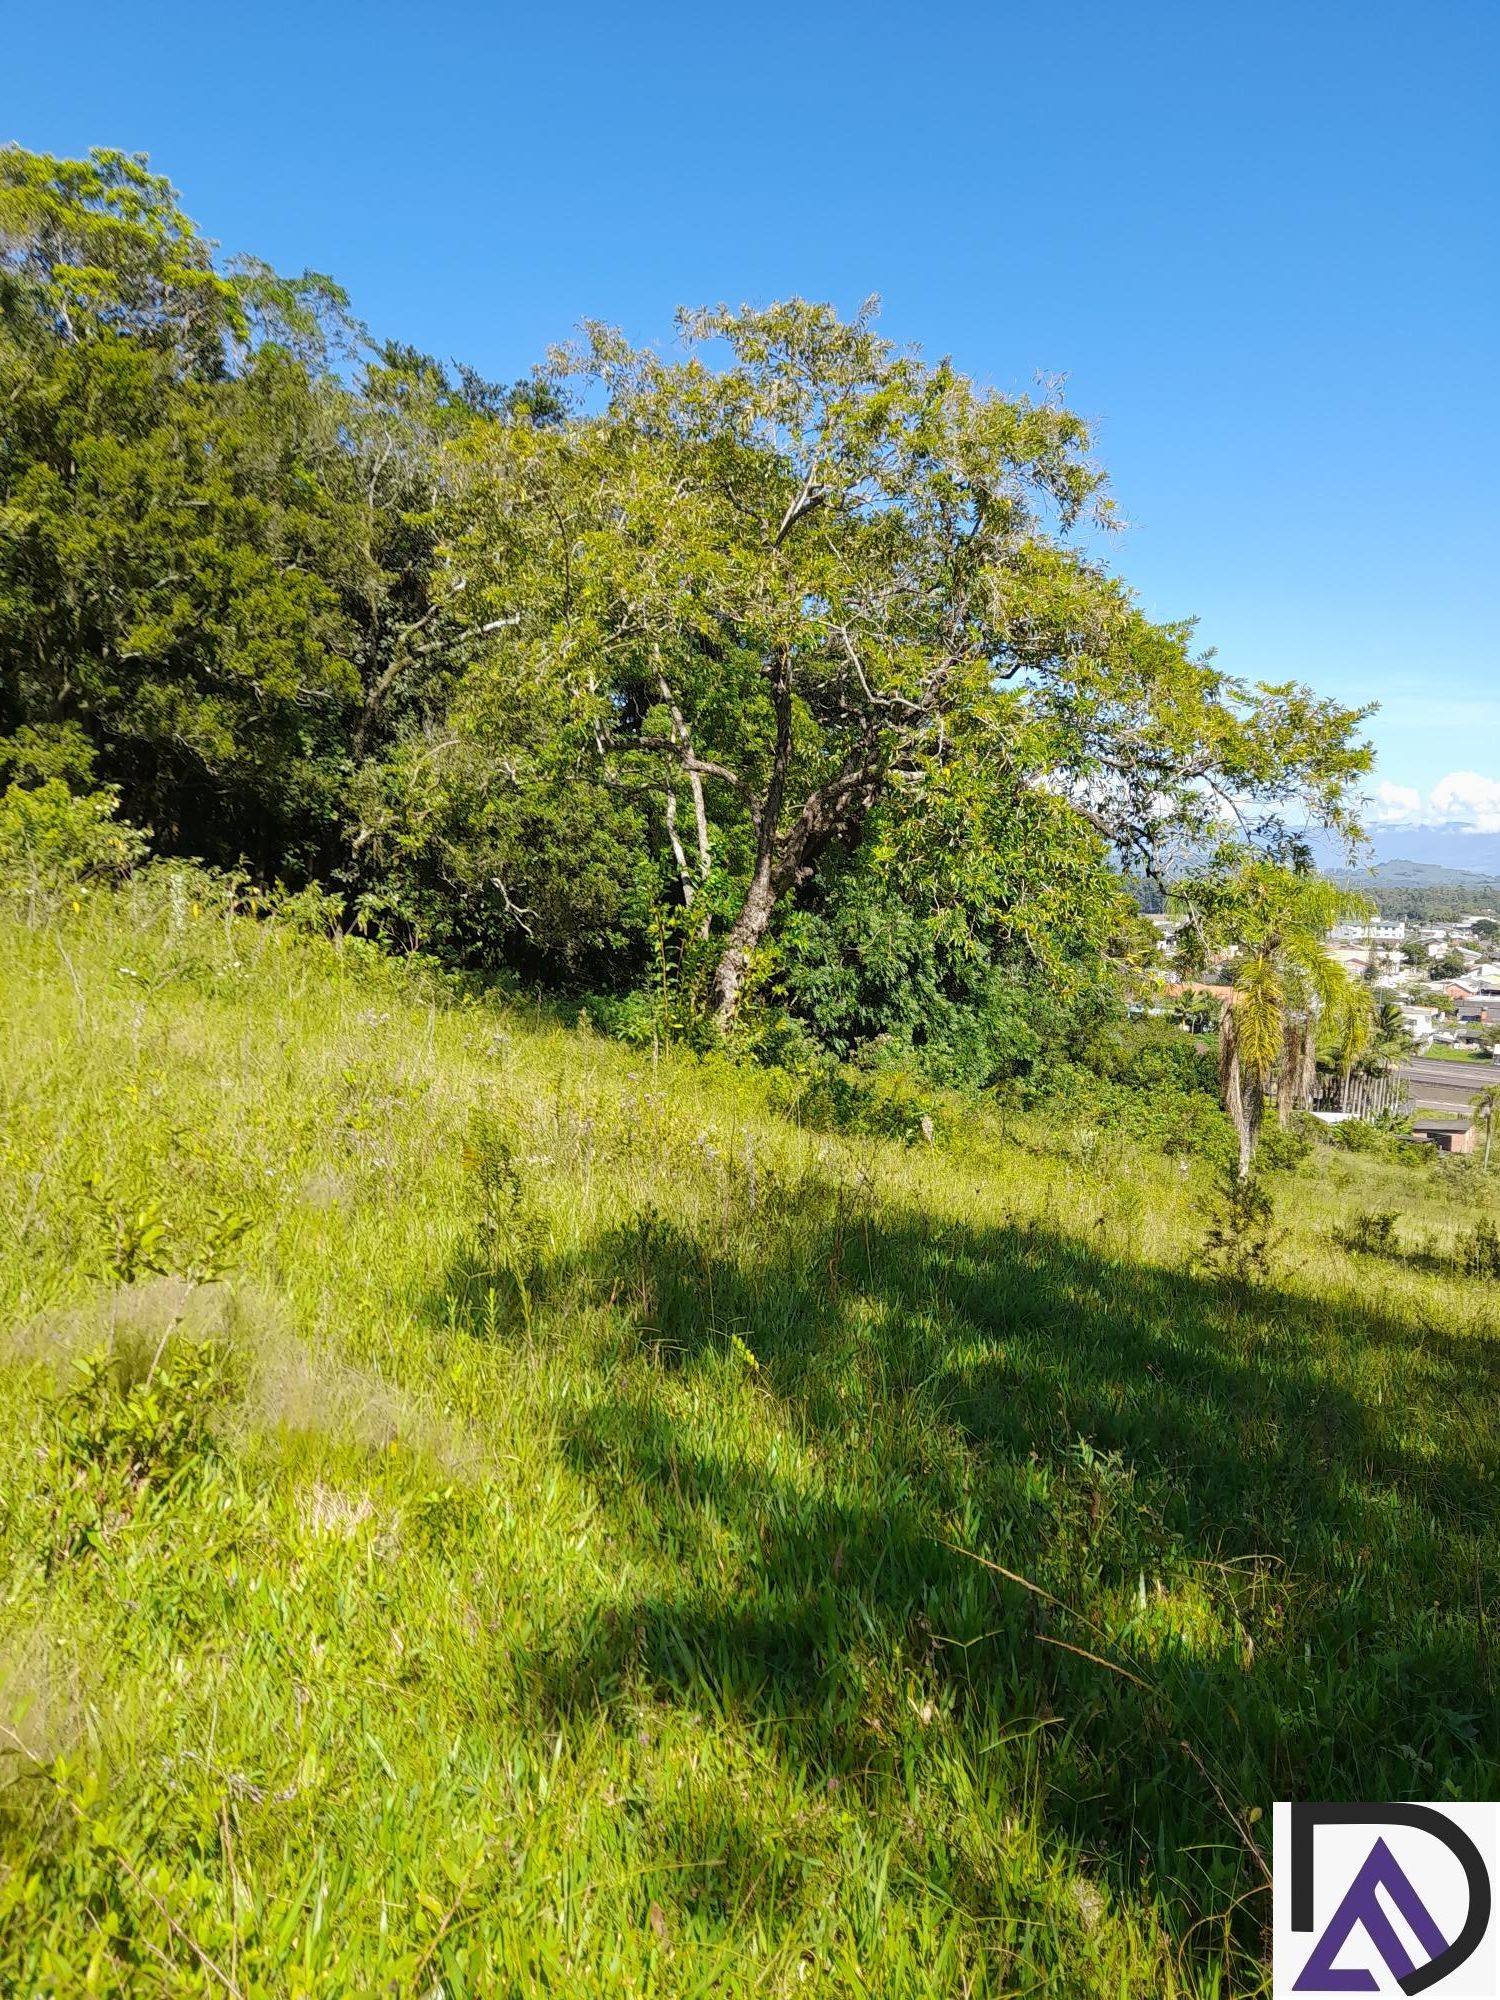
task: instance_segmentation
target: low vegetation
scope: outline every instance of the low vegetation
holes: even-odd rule
[[[1101,1123],[1082,1093],[1055,1111],[932,1097],[879,1137],[824,1083],[647,1042],[631,1048],[541,1004],[501,1003],[325,928],[315,900],[249,917],[221,878],[158,862],[123,883],[13,900],[3,935],[4,1432],[0,1473],[0,1988],[31,1994],[1243,1994],[1264,1990],[1269,1807],[1280,1796],[1495,1796],[1496,1199],[1477,1163],[1266,1134],[1262,1255],[1223,1261],[1245,1229],[1217,1190],[1231,1153],[1224,1122],[1190,1146]]]

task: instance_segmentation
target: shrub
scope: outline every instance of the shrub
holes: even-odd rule
[[[1294,1113],[1285,1126],[1272,1122],[1263,1129],[1259,1145],[1259,1159],[1263,1170],[1291,1172],[1301,1166],[1311,1155],[1314,1142],[1305,1125],[1311,1122],[1316,1131],[1316,1121],[1306,1120],[1304,1114]]]
[[[1357,1118],[1352,1118],[1338,1124],[1326,1127],[1327,1143],[1346,1151],[1372,1155],[1378,1155],[1389,1151],[1388,1135],[1384,1134],[1373,1124]]]
[[[76,795],[60,778],[52,777],[33,787],[12,783],[0,798],[0,891],[20,899],[32,923],[53,909],[65,895],[93,882],[120,880],[145,856],[147,841],[139,829],[117,819],[118,793],[111,789]]]
[[[144,1373],[137,1376],[124,1355],[102,1347],[74,1364],[79,1380],[56,1409],[56,1443],[63,1461],[72,1468],[115,1468],[136,1483],[168,1477],[210,1440],[214,1411],[225,1399],[230,1386],[224,1351],[215,1341],[165,1337]]]
[[[279,885],[271,901],[271,910],[275,917],[293,931],[303,935],[340,939],[344,932],[345,902],[342,896],[324,891],[317,883],[311,883],[294,893]]]
[[[1279,1235],[1275,1225],[1274,1196],[1258,1173],[1243,1178],[1231,1167],[1222,1178],[1218,1199],[1211,1215],[1201,1255],[1205,1266],[1243,1286],[1268,1277]]]
[[[497,1280],[506,1280],[518,1304],[523,1324],[529,1329],[532,1315],[531,1287],[540,1232],[539,1219],[511,1139],[490,1110],[481,1106],[472,1111],[463,1156],[475,1195],[476,1211],[455,1302],[471,1324],[480,1323],[488,1333],[498,1330]]]
[[[902,1065],[894,1063],[868,1070],[851,1065],[828,1065],[814,1071],[795,1092],[789,1110],[803,1123],[818,1128],[914,1143],[934,1137],[942,1113],[944,1094]]]
[[[1500,1278],[1500,1229],[1493,1218],[1481,1218],[1459,1240],[1456,1251],[1456,1262],[1466,1274],[1477,1277]]]
[[[1361,1212],[1340,1238],[1345,1248],[1353,1252],[1389,1256],[1398,1253],[1396,1227],[1399,1217],[1394,1211],[1371,1211]]]

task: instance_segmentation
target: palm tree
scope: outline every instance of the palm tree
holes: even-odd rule
[[[1233,975],[1235,995],[1224,1003],[1219,1031],[1219,1080],[1222,1102],[1237,1134],[1239,1179],[1250,1179],[1267,1095],[1273,1088],[1280,1120],[1309,1099],[1315,1081],[1319,1023],[1335,1023],[1345,1078],[1373,1038],[1373,996],[1326,954],[1322,939],[1348,902],[1332,885],[1259,863],[1244,872],[1233,900],[1227,902],[1220,921],[1234,924],[1244,942]]]
[[[1471,1097],[1471,1106],[1476,1115],[1485,1125],[1486,1135],[1483,1162],[1485,1170],[1489,1170],[1496,1121],[1500,1114],[1500,1079],[1485,1086]]]
[[[1346,979],[1341,987],[1331,995],[1330,1019],[1340,1079],[1340,1109],[1347,1109],[1350,1077],[1356,1065],[1369,1051],[1376,1040],[1377,1018],[1374,1000],[1369,988],[1358,980]]]
[[[1416,1042],[1404,1024],[1402,1005],[1397,1001],[1386,999],[1379,1007],[1376,1025],[1376,1041],[1380,1057],[1389,1063],[1404,1060],[1415,1052]]]
[[[1238,1177],[1250,1178],[1267,1095],[1274,1085],[1278,1118],[1284,1123],[1292,1110],[1307,1103],[1315,1081],[1319,1018],[1329,1016],[1342,1020],[1341,1054],[1349,1052],[1342,1085],[1347,1093],[1348,1072],[1368,1041],[1368,995],[1322,952],[1319,941],[1281,935],[1244,957],[1234,974],[1235,996],[1225,1002],[1219,1032],[1219,1078],[1221,1097],[1238,1137]]]

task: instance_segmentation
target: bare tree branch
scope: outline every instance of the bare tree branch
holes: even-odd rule
[[[796,496],[787,508],[773,540],[772,548],[779,548],[794,525],[824,504],[827,498],[827,489],[816,481],[810,471]]]

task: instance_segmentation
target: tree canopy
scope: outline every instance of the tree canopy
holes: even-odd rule
[[[17,780],[111,783],[159,845],[295,882],[321,878],[367,921],[472,966],[620,988],[642,979],[669,926],[701,1016],[727,1030],[753,991],[836,1043],[923,1032],[953,1009],[978,1020],[1015,979],[1065,982],[1138,948],[1123,872],[1203,893],[1255,860],[1306,870],[1310,827],[1351,834],[1362,716],[1290,681],[1229,676],[1198,643],[1191,620],[1152,621],[1099,552],[1112,511],[1087,427],[1056,395],[1008,396],[880,336],[872,302],[850,316],[803,300],[682,312],[670,355],[595,323],[514,386],[367,336],[332,280],[220,257],[144,160],[109,151],[67,161],[0,151],[0,754]]]

